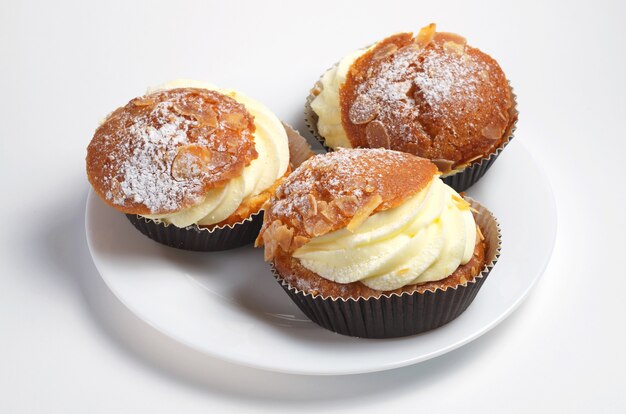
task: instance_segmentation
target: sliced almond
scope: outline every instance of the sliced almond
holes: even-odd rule
[[[448,32],[439,32],[434,35],[434,40],[440,44],[444,44],[447,42],[453,42],[462,46],[465,46],[467,42],[466,38],[457,34]]]
[[[279,220],[274,220],[264,231],[262,235],[263,241],[265,248],[265,260],[268,261],[274,258],[279,248],[288,253],[291,246],[294,231],[285,225]]]
[[[369,147],[374,148],[383,148],[390,149],[390,138],[385,127],[382,122],[376,120],[369,123],[366,128],[365,133],[366,133],[366,137]]]
[[[489,75],[488,71],[484,70],[479,71],[479,76],[482,81],[485,82],[489,80]]]
[[[134,99],[133,99],[132,103],[136,106],[148,106],[154,104],[154,102],[151,98],[147,97],[139,97]]]
[[[377,60],[381,60],[387,57],[392,55],[398,48],[396,44],[390,43],[389,43],[384,45],[384,46],[380,48],[374,53],[373,58]]]
[[[457,55],[460,56],[464,54],[464,45],[457,43],[453,41],[448,41],[443,44],[443,48],[445,52],[452,53]]]
[[[326,234],[331,229],[331,225],[321,217],[312,217],[304,220],[304,225],[305,229],[310,236],[317,237]]]
[[[443,159],[435,159],[431,161],[436,165],[440,172],[445,173],[451,172],[454,164],[454,161]]]
[[[276,239],[278,247],[279,247],[285,252],[289,252],[290,247],[292,242],[294,230],[284,225],[280,225],[282,226],[276,228],[274,232],[274,238]]]
[[[309,204],[310,210],[311,215],[317,215],[318,210],[317,209],[317,203],[316,199],[312,194],[308,194],[307,197],[307,198]]]
[[[355,214],[357,210],[358,200],[355,196],[351,195],[344,196],[338,197],[333,200],[331,204],[337,207],[343,214],[347,216],[351,216]]]
[[[348,115],[351,122],[357,125],[364,124],[369,122],[373,120],[377,115],[378,109],[374,103],[363,95],[361,95],[356,98],[354,102],[350,108]]]
[[[234,112],[232,113],[228,113],[224,115],[224,119],[228,128],[235,130],[240,130],[245,128],[246,122],[245,115],[240,112]]]
[[[292,245],[292,249],[295,250],[307,243],[310,239],[306,237],[302,236],[296,236],[293,238]]]
[[[213,157],[211,151],[205,147],[193,144],[179,148],[177,154],[172,163],[171,172],[172,177],[177,181],[182,181],[192,179],[203,175],[207,170],[212,161]]]
[[[213,108],[209,106],[203,106],[202,108],[198,108],[192,107],[188,104],[184,102],[180,102],[173,105],[173,110],[179,114],[192,117],[202,125],[208,127],[213,128],[217,127],[217,115]]]
[[[499,140],[502,136],[502,129],[496,125],[492,124],[490,124],[486,126],[481,130],[481,134],[486,138],[490,140]]]
[[[360,208],[358,210],[346,227],[348,231],[353,232],[368,218],[371,214],[382,202],[382,198],[380,194],[375,194]]]
[[[436,24],[432,23],[422,28],[417,35],[414,41],[414,43],[418,45],[421,49],[425,48],[433,39],[435,35],[436,31]]]

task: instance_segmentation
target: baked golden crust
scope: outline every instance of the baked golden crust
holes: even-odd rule
[[[481,51],[467,45],[465,39],[455,34],[435,32],[434,24],[422,29],[414,38],[412,33],[395,34],[378,43],[353,63],[340,90],[340,101],[343,127],[353,147],[381,147],[407,152],[433,160],[444,173],[489,154],[504,142],[506,129],[516,120],[510,111],[513,105],[513,98],[504,74],[496,61]]]
[[[86,161],[88,178],[96,193],[109,205],[127,214],[166,214],[175,212],[194,205],[204,197],[209,190],[223,186],[231,179],[242,174],[244,168],[258,156],[254,144],[254,119],[244,106],[233,99],[218,92],[199,88],[179,88],[149,94],[132,100],[126,105],[113,112],[96,131],[87,151]]]
[[[278,188],[265,207],[264,223],[257,241],[257,245],[265,245],[265,260],[270,260],[280,251],[291,253],[312,238],[346,227],[357,226],[371,214],[392,208],[423,189],[438,172],[436,166],[428,160],[405,153],[380,149],[341,149],[334,152],[318,155],[306,161],[291,174]]]
[[[469,262],[464,265],[460,265],[451,275],[441,280],[417,285],[409,285],[390,291],[380,291],[372,289],[363,284],[359,281],[345,284],[338,283],[325,279],[302,265],[299,260],[280,250],[274,258],[273,263],[277,272],[290,286],[315,296],[320,295],[325,298],[336,298],[353,299],[363,298],[378,297],[383,294],[400,294],[404,292],[414,292],[423,293],[430,290],[453,288],[471,281],[481,272],[485,264],[485,257],[486,245],[480,233],[477,229],[476,243],[473,255]]]

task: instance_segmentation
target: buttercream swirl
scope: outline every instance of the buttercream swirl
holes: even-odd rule
[[[349,54],[343,58],[340,62],[325,73],[320,80],[322,87],[320,92],[316,98],[311,102],[311,107],[318,117],[317,127],[320,134],[324,139],[327,146],[335,149],[340,147],[347,148],[351,148],[352,146],[347,136],[342,124],[340,98],[339,91],[341,86],[345,83],[348,71],[356,59],[369,50],[367,49],[360,49]]]
[[[359,281],[373,289],[384,291],[394,290],[406,285],[417,284],[444,279],[455,271],[458,266],[469,262],[474,250],[476,239],[476,225],[469,204],[439,178],[435,176],[428,186],[399,206],[369,216],[353,233],[346,229],[341,229],[313,239],[295,251],[293,255],[306,268],[331,281],[344,284]]]

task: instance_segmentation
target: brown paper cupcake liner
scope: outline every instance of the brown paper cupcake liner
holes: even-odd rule
[[[481,179],[482,177],[493,164],[502,151],[514,137],[519,113],[517,109],[517,97],[509,81],[509,86],[511,93],[513,104],[509,111],[511,121],[504,134],[504,138],[501,145],[485,156],[473,161],[469,164],[461,169],[446,174],[441,177],[444,182],[458,192],[464,191]],[[312,101],[318,96],[310,93],[306,100],[304,111],[305,123],[310,132],[319,143],[323,146],[326,151],[333,151],[333,149],[327,146],[324,138],[320,135],[317,125],[319,118],[311,106]],[[312,90],[320,90],[324,87],[321,82],[322,76],[314,86]],[[329,70],[338,65],[335,63]]]
[[[259,211],[242,222],[210,229],[192,225],[182,228],[136,215],[127,214],[126,216],[133,225],[143,234],[155,241],[162,244],[180,249],[194,251],[218,251],[231,249],[252,243],[258,235],[263,222],[263,211]]]
[[[499,258],[501,247],[501,238],[500,227],[495,218],[487,209],[474,200],[467,198],[476,211],[475,215],[476,221],[487,242],[487,246],[485,258],[486,264],[482,270],[474,279],[463,284],[444,289],[440,288],[422,293],[414,292],[404,292],[400,294],[384,294],[376,298],[366,298],[350,299],[326,297],[305,292],[291,286],[279,275],[272,264],[271,268],[272,272],[279,283],[304,314],[321,327],[345,335],[366,338],[388,338],[408,336],[435,329],[453,320],[465,311],[472,302]]]
[[[259,211],[240,222],[223,226],[216,226],[211,228],[201,227],[195,224],[182,228],[138,215],[126,214],[127,218],[142,234],[159,243],[172,247],[185,250],[205,252],[227,250],[250,244],[256,239],[263,223],[263,210]],[[298,166],[313,155],[310,146],[302,136],[288,124],[282,123],[287,133],[290,153],[290,161],[294,168]]]

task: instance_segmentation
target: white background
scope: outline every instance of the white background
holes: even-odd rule
[[[350,409],[366,412],[396,409],[485,412],[625,412],[626,356],[625,191],[624,171],[626,102],[626,7],[621,2],[479,2],[393,2],[389,0],[348,4],[337,1],[220,3],[202,2],[66,2],[12,3],[0,0],[0,164],[2,231],[0,242],[0,413],[169,412],[205,412],[212,410],[329,412]],[[84,236],[84,205],[88,187],[84,171],[85,150],[99,119],[149,86],[178,77],[198,78],[239,90],[269,105],[280,117],[303,130],[302,107],[308,89],[321,73],[347,52],[400,30],[415,30],[434,20],[441,30],[458,32],[498,60],[518,93],[521,116],[516,138],[526,146],[549,176],[556,196],[559,218],[557,242],[550,266],[528,299],[508,320],[475,342],[442,357],[410,367],[380,373],[343,377],[300,377],[257,371],[198,356],[135,319],[103,286],[90,259]],[[517,193],[520,204],[534,202]]]

